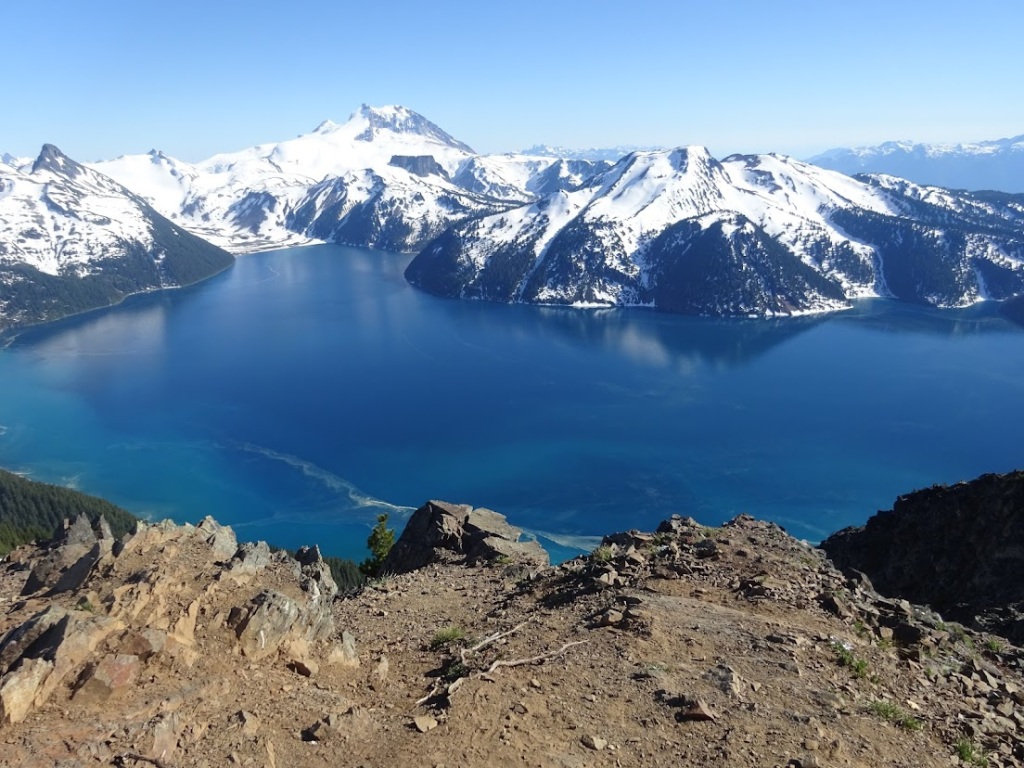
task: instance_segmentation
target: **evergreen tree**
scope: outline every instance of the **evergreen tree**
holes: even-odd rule
[[[360,571],[367,576],[372,576],[378,573],[394,543],[395,531],[387,527],[388,513],[383,513],[377,516],[377,522],[367,540],[367,545],[372,556],[364,561],[359,566]]]

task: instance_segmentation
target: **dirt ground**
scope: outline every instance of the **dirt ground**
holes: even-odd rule
[[[98,701],[77,694],[83,676],[72,675],[21,722],[0,725],[0,766],[430,766],[603,766],[682,765],[830,767],[1020,765],[1020,655],[1007,643],[941,624],[937,617],[881,598],[832,568],[819,552],[770,525],[743,517],[718,530],[676,520],[676,529],[612,541],[589,556],[549,569],[501,561],[473,566],[448,561],[377,581],[355,596],[333,602],[334,633],[299,664],[292,649],[257,659],[242,654],[227,614],[254,582],[231,584],[194,535],[146,552],[69,594],[28,601],[18,598],[26,571],[10,566],[0,572],[0,634],[20,625],[51,601],[78,610],[88,594],[92,611],[103,618],[105,597],[144,567],[161,572],[159,581],[175,585],[159,615],[175,618],[201,594],[194,634],[179,654],[160,653],[146,660],[134,681]],[[357,660],[339,658],[344,631],[354,637]],[[889,610],[903,611],[895,635],[885,627]],[[134,618],[119,618],[131,630]]]

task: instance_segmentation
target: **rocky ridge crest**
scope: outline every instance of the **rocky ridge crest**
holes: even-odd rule
[[[338,588],[317,549],[301,549],[295,558],[271,551],[265,543],[238,545],[233,532],[208,517],[197,526],[163,523],[154,526],[140,525],[135,533],[115,541],[103,520],[95,531],[82,516],[69,524],[54,542],[38,549],[23,548],[12,553],[6,576],[28,573],[0,626],[6,633],[0,641],[0,725],[15,725],[43,706],[60,690],[74,704],[98,705],[114,698],[158,671],[175,676],[201,671],[211,653],[257,660],[277,655],[299,670],[309,670],[332,658],[325,652],[325,641],[336,632],[331,607]]]
[[[0,571],[0,765],[363,765],[613,766],[651,764],[805,767],[1024,765],[1024,654],[1003,639],[946,623],[932,610],[880,595],[862,573],[836,570],[822,553],[776,526],[743,515],[716,529],[676,515],[651,532],[628,531],[607,536],[595,551],[552,568],[507,545],[520,539],[500,514],[430,501],[411,520],[407,539],[415,539],[418,524],[434,537],[425,563],[374,581],[359,593],[339,599],[315,548],[292,558],[260,544],[238,546],[231,531],[207,519],[198,526],[150,525],[118,542],[78,521],[54,546],[18,549]],[[486,552],[472,543],[492,540]]]

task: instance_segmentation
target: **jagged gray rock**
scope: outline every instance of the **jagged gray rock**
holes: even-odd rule
[[[267,567],[271,563],[272,554],[266,542],[247,542],[238,547],[227,567],[231,572],[237,574],[253,574]]]
[[[238,545],[236,537],[233,531],[230,527],[220,525],[210,516],[206,516],[197,526],[197,531],[207,535],[206,540],[214,554],[224,559],[232,558],[238,550]]]
[[[403,573],[421,568],[446,556],[462,557],[469,563],[504,558],[546,566],[549,561],[547,555],[537,542],[520,540],[521,531],[508,523],[505,516],[491,510],[434,500],[426,503],[411,516],[399,539],[392,548],[380,570],[385,573]]]
[[[22,591],[22,595],[29,595],[47,589],[50,595],[73,590],[79,587],[86,579],[96,564],[103,556],[111,553],[115,542],[110,529],[104,518],[99,518],[95,529],[85,515],[80,515],[70,522],[66,521],[63,528],[48,546],[46,555],[36,561]]]

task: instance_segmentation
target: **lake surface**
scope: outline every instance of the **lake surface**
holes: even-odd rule
[[[339,246],[318,246],[245,256],[229,271],[190,289],[132,298],[120,307],[25,332],[0,353],[0,466],[104,496],[141,515],[195,522],[210,513],[241,536],[290,547],[317,542],[329,554],[361,558],[376,513],[388,510],[396,521],[430,497],[494,508],[536,535],[557,557],[594,544],[590,537],[632,527],[648,529],[676,511],[714,525],[742,512],[777,521],[795,535],[814,540],[890,506],[897,495],[921,487],[1024,466],[1024,332],[983,307],[948,313],[873,300],[836,316],[769,321],[695,319],[643,311],[582,311],[450,301],[416,292],[401,277],[410,257]]]

